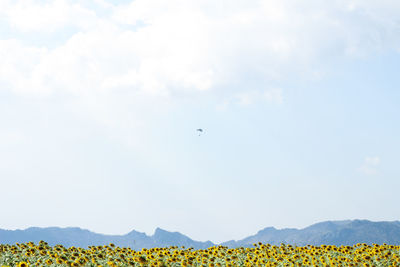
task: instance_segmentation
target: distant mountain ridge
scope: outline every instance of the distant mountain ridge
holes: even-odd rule
[[[131,247],[132,249],[136,249],[156,247],[162,247],[174,245],[189,247],[193,247],[198,249],[205,248],[215,245],[210,241],[204,242],[195,241],[184,235],[178,232],[171,232],[158,228],[157,228],[152,236],[149,236],[145,234],[134,230],[124,235],[107,235],[96,233],[76,227],[69,227],[65,228],[53,227],[44,228],[34,227],[23,230],[0,230],[0,244],[12,244],[33,241],[31,242],[38,243],[41,239],[47,242],[51,245],[61,244],[67,247],[73,246],[78,247],[87,247],[91,245],[107,245],[111,243],[121,247]]]
[[[331,245],[353,245],[359,243],[365,243],[370,244],[375,243],[380,244],[384,243],[396,245],[400,244],[400,221],[386,222],[374,222],[366,220],[347,220],[345,221],[329,221],[318,223],[302,229],[288,228],[279,230],[272,227],[268,227],[260,231],[256,234],[237,241],[230,241],[220,244],[231,247],[248,246],[254,243],[259,242],[268,243],[276,245],[283,243],[302,246],[309,244],[314,245],[330,244]]]
[[[268,227],[261,230],[256,234],[237,241],[233,240],[219,244],[230,247],[248,247],[257,242],[268,243],[276,245],[283,243],[302,246],[309,244],[314,245],[328,244],[335,245],[352,245],[358,243],[365,243],[369,244],[376,243],[380,244],[384,243],[396,245],[400,244],[400,221],[386,222],[374,222],[366,220],[347,220],[345,221],[329,221],[317,223],[302,229],[291,228],[279,229],[272,227]],[[130,247],[136,250],[143,248],[175,246],[179,246],[192,247],[196,249],[202,249],[217,245],[210,241],[202,242],[193,240],[186,236],[178,232],[170,232],[157,227],[153,235],[149,236],[145,234],[134,230],[124,235],[107,235],[96,233],[76,227],[63,228],[55,227],[42,228],[36,227],[32,227],[24,230],[0,230],[0,244],[12,244],[32,241],[38,243],[41,239],[47,242],[51,245],[61,244],[65,246],[87,247],[91,245],[105,245],[113,243],[121,247]]]

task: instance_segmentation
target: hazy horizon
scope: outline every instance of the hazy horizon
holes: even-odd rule
[[[132,230],[153,234],[155,227],[180,232],[195,240],[218,242],[243,238],[269,226],[303,228],[317,222],[332,220],[365,219],[373,221],[399,221],[397,189],[400,185],[398,159],[400,128],[398,121],[400,114],[400,21],[400,2],[392,0],[385,1],[337,0],[326,2],[312,1],[266,0],[248,1],[134,0],[115,1],[103,0],[2,0],[0,6],[0,181],[3,202],[0,229],[19,229],[35,226],[78,227],[105,234],[124,234]]]
[[[132,229],[132,230],[125,233],[119,233],[115,234],[111,233],[104,233],[93,231],[90,229],[82,228],[78,226],[69,226],[65,227],[51,226],[43,227],[32,226],[22,229],[0,229],[0,230],[15,231],[24,231],[32,228],[49,229],[47,228],[70,229],[79,229],[85,231],[89,231],[95,234],[108,235],[123,236],[128,234],[134,231],[137,232],[144,233],[148,236],[152,236],[156,233],[157,229],[163,230],[168,232],[173,233],[177,232],[186,236],[190,238],[194,241],[202,241],[200,242],[210,241],[216,244],[220,244],[224,242],[233,241],[231,240],[223,240],[219,242],[214,242],[211,240],[206,238],[207,234],[208,233],[204,233],[204,238],[201,240],[197,240],[192,238],[186,234],[179,231],[178,230],[174,231],[160,227],[156,227],[153,232],[148,233],[148,232],[137,231],[136,229]],[[356,221],[366,221],[374,223],[389,222],[387,223],[400,222],[399,220],[389,221],[374,221],[359,219],[352,220],[335,220],[316,222],[312,224],[305,227],[285,227],[281,228],[273,226],[267,226],[254,232],[242,237],[234,240],[236,241],[241,240],[250,236],[256,235],[259,232],[267,228],[273,228],[276,230],[295,229],[299,230],[303,230],[311,226],[319,224],[328,223],[326,222],[340,223]]]

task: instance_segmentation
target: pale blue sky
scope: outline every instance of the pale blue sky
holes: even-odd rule
[[[400,62],[399,16],[400,4],[396,1],[310,1],[305,4],[300,1],[223,1],[216,5],[215,1],[147,0],[121,1],[116,4],[102,0],[80,1],[5,1],[0,2],[0,178],[2,199],[8,201],[2,208],[0,229],[19,229],[31,226],[76,226],[107,234],[124,234],[134,229],[151,235],[156,227],[185,234],[194,239],[218,242],[246,237],[265,227],[304,227],[320,221],[349,219],[398,220],[399,186],[398,152],[400,148],[399,106]],[[196,128],[203,128],[205,133],[198,137]]]

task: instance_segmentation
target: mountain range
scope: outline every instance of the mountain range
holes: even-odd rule
[[[134,230],[124,235],[106,235],[75,227],[62,228],[56,227],[41,228],[37,227],[33,227],[22,230],[4,230],[0,229],[0,244],[12,244],[32,241],[37,244],[41,239],[47,242],[51,245],[61,244],[67,247],[73,246],[80,247],[87,247],[91,245],[105,245],[111,243],[121,247],[130,247],[136,250],[143,248],[175,246],[179,246],[192,247],[196,249],[202,249],[217,245],[222,245],[230,247],[248,247],[255,243],[261,242],[278,245],[282,243],[303,246],[308,244],[313,245],[329,244],[334,245],[352,245],[357,243],[378,244],[386,243],[396,245],[400,244],[400,221],[386,222],[374,222],[366,220],[347,220],[343,221],[328,221],[317,223],[302,229],[291,228],[279,229],[272,227],[264,228],[253,235],[240,240],[232,240],[219,244],[215,244],[210,241],[202,242],[194,240],[178,232],[171,232],[158,228],[155,230],[154,234],[150,236]]]

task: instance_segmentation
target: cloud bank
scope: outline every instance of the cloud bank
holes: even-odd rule
[[[84,97],[91,94],[104,94],[126,90],[136,94],[160,97],[174,97],[182,94],[196,96],[198,92],[218,92],[222,98],[229,98],[242,93],[248,89],[239,87],[251,76],[260,81],[260,88],[249,88],[253,90],[269,91],[269,84],[278,83],[287,79],[300,76],[307,79],[312,79],[324,73],[320,66],[334,57],[359,57],[369,53],[399,48],[398,24],[399,2],[387,1],[378,4],[374,1],[332,1],[328,3],[291,1],[223,1],[218,4],[210,0],[194,1],[173,0],[168,2],[156,0],[138,0],[119,5],[104,1],[33,1],[2,1],[1,8],[2,24],[9,29],[10,35],[0,40],[0,49],[3,59],[0,65],[1,86],[18,94],[50,94],[59,91]],[[33,33],[54,36],[68,30],[72,34],[61,44],[55,47],[43,45],[33,46],[26,43],[25,36]],[[280,97],[271,97],[275,92],[267,93],[268,99],[281,102]]]

